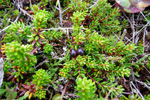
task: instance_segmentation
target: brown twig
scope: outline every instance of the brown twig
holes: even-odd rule
[[[12,8],[10,7],[6,1],[7,0],[4,0],[5,4],[9,7],[12,12],[13,12]]]
[[[46,58],[45,60],[41,62],[36,66],[34,67],[37,68],[42,65],[46,62],[48,62],[48,60]]]
[[[20,9],[21,11],[28,16],[33,19],[34,19],[34,17],[28,13],[28,12],[21,8]]]
[[[65,86],[62,92],[61,97],[62,99],[66,91],[67,86],[69,85],[70,81],[68,81],[68,82]]]

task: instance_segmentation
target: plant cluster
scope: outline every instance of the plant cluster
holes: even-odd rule
[[[25,10],[12,8],[10,0],[5,0],[0,2],[4,7],[8,6],[13,12],[14,16],[18,16],[19,12],[21,15],[20,21],[22,17],[29,20],[28,22],[22,22],[18,21],[10,24],[10,26],[6,29],[2,38],[0,53],[4,59],[4,81],[0,91],[0,98],[19,99],[33,99],[37,98],[42,99],[51,99],[56,100],[61,99],[92,100],[104,100],[117,98],[117,100],[129,98],[130,99],[140,99],[142,98],[132,91],[132,93],[129,92],[132,88],[126,85],[133,85],[133,82],[136,81],[135,77],[141,77],[140,75],[141,71],[147,68],[150,69],[150,59],[149,55],[144,55],[144,46],[142,42],[136,43],[124,39],[125,35],[121,33],[124,26],[119,20],[119,16],[121,15],[119,8],[115,8],[106,0],[51,0],[36,0],[36,2],[30,1],[30,4],[26,1],[22,1],[22,3],[27,3],[29,7]],[[9,14],[5,14],[3,18],[3,23],[8,20]],[[150,82],[144,78],[145,83],[141,83],[148,87],[147,84]],[[59,23],[63,23],[63,27],[58,27]],[[14,96],[9,92],[14,90]],[[149,98],[149,95],[145,95],[144,98]],[[9,22],[2,27],[8,26]],[[28,16],[23,15],[21,11]],[[127,91],[128,95],[125,94]],[[67,19],[63,20],[60,19]]]
[[[38,71],[37,70],[35,75],[33,75],[33,79],[32,83],[35,84],[36,84],[36,89],[35,96],[39,97],[40,99],[45,98],[46,92],[47,91],[43,91],[42,88],[44,85],[50,83],[50,81],[51,81],[49,76],[47,72],[44,71],[46,70],[40,69]]]
[[[37,61],[35,56],[30,54],[31,49],[32,51],[32,46],[27,44],[28,45],[22,45],[17,42],[18,41],[14,41],[10,43],[7,43],[5,49],[5,53],[7,57],[7,62],[8,60],[11,64],[12,65],[11,68],[15,69],[15,72],[11,73],[11,75],[15,75],[15,79],[16,78],[19,76],[21,76],[22,80],[23,78],[22,73],[25,73],[29,71],[31,72],[34,71],[34,68],[32,68],[33,64],[34,66]]]
[[[90,79],[88,80],[85,76],[83,79],[79,77],[78,77],[76,81],[77,86],[76,87],[77,92],[78,91],[80,91],[76,94],[80,96],[80,99],[78,100],[88,100],[86,99],[91,100],[94,98],[96,90],[95,82],[91,82],[93,81]]]

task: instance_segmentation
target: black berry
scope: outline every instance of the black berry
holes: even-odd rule
[[[79,55],[84,55],[84,50],[82,48],[78,48],[77,53]]]
[[[73,49],[71,49],[70,52],[70,56],[73,57],[77,56],[77,51]]]

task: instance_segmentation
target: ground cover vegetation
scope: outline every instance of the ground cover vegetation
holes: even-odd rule
[[[0,98],[10,100],[16,99],[19,100],[29,99],[55,100],[150,100],[150,77],[149,79],[150,71],[150,59],[149,55],[150,49],[149,45],[150,33],[149,34],[150,29],[149,24],[150,24],[149,9],[148,10],[149,0],[140,0],[136,3],[130,0],[62,0],[1,0],[0,3],[0,78]]]

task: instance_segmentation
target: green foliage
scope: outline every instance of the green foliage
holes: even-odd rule
[[[4,70],[3,68],[4,72],[4,73],[9,72],[9,70],[13,65],[8,61],[4,61]]]
[[[72,49],[76,49],[77,51],[77,48],[82,47],[85,53],[86,54],[82,56],[78,55],[77,57],[71,58],[69,54],[65,56],[66,60],[62,69],[60,69],[60,75],[68,79],[78,76],[83,75],[83,78],[88,77],[92,77],[95,82],[99,83],[98,85],[101,92],[101,93],[98,94],[105,98],[105,95],[106,91],[110,91],[110,98],[114,98],[123,93],[123,87],[115,82],[117,76],[118,80],[122,79],[120,78],[129,77],[131,73],[130,65],[131,67],[132,63],[129,59],[133,58],[133,55],[140,54],[144,51],[142,51],[143,46],[139,45],[140,46],[136,46],[136,45],[131,43],[127,44],[124,43],[124,41],[118,39],[111,35],[109,36],[103,36],[102,34],[111,34],[112,32],[116,32],[120,30],[122,28],[118,25],[120,24],[118,20],[117,21],[117,17],[119,14],[119,10],[117,9],[112,9],[110,5],[111,4],[105,3],[108,1],[106,0],[102,0],[98,1],[97,5],[91,8],[90,13],[87,13],[89,8],[88,8],[87,4],[83,9],[79,9],[83,2],[79,0],[73,3],[76,5],[70,4],[70,8],[73,7],[77,11],[73,13],[73,17],[71,17],[71,18],[73,22],[73,30],[72,39],[73,43],[69,45],[68,46]],[[86,16],[91,16],[92,20],[89,25],[89,29],[85,29],[83,25],[82,26],[83,21],[88,20]],[[100,34],[94,30],[100,30],[101,34]],[[107,81],[103,82],[104,79],[105,81],[107,76]],[[83,95],[80,99],[84,99]],[[81,95],[83,93],[80,93],[80,97]],[[91,96],[87,94],[86,96]],[[135,49],[138,48],[138,50]],[[80,6],[78,5],[81,4]]]
[[[0,11],[0,18],[2,18],[2,20],[0,22],[4,23],[0,25],[0,28],[3,28],[8,26],[10,22],[10,16],[12,15],[8,14],[10,13],[6,14],[5,11]]]
[[[106,0],[99,0],[96,6],[92,8],[91,12],[91,16],[93,19],[90,25],[89,26],[90,29],[92,30],[97,29],[95,30],[100,29],[100,32],[106,34],[111,34],[109,33],[120,31],[121,29],[120,24],[119,26],[120,22],[117,20],[117,16],[119,16],[119,9],[113,8],[115,9],[112,9],[110,4],[106,2],[108,1]]]
[[[12,23],[8,29],[5,31],[9,34],[6,34],[6,36],[3,41],[4,42],[11,42],[15,40],[19,40],[18,41],[20,40],[16,33],[17,33],[18,29],[19,29],[20,25],[19,23],[15,24],[16,23]]]
[[[130,53],[132,53],[136,46],[132,45],[124,45],[123,42],[116,42],[118,43],[114,46],[113,46],[115,42],[114,40],[114,38],[106,38],[102,36],[95,32],[94,32],[89,35],[84,37],[84,38],[88,38],[88,41],[84,41],[85,46],[84,48],[86,55],[82,56],[79,56],[75,59],[73,59],[65,63],[64,70],[67,70],[66,68],[69,68],[68,72],[70,69],[71,68],[76,68],[78,65],[82,67],[85,65],[89,68],[97,68],[101,70],[114,71],[119,71],[117,75],[122,76],[126,75],[129,76],[130,74],[129,66],[123,66],[123,63],[125,63],[126,59],[122,57],[126,55],[130,55]],[[116,62],[120,63],[120,65],[115,65]],[[65,73],[65,71],[64,72],[62,68],[61,71],[61,72]],[[114,54],[113,55],[113,56],[110,55]],[[132,48],[130,47],[133,46]],[[119,66],[121,67],[116,67]],[[112,42],[113,40],[114,42]],[[108,44],[110,45],[107,45]],[[98,58],[100,59],[97,59]]]
[[[94,100],[93,99],[95,96],[96,89],[95,82],[91,82],[93,81],[91,79],[87,79],[85,76],[83,79],[79,77],[78,77],[76,81],[77,86],[74,88],[79,92],[75,93],[79,96],[80,96],[80,99],[77,100],[88,100],[86,99],[90,100]]]
[[[145,100],[149,100],[150,96],[149,93],[146,97],[146,95],[144,96]]]
[[[119,9],[113,8],[115,9],[112,9],[110,4],[106,2],[108,1],[106,0],[100,0],[96,3],[93,5],[89,6],[90,4],[84,1],[83,2],[80,0],[72,0],[73,3],[72,4],[71,2],[69,6],[71,10],[75,10],[76,12],[73,13],[73,17],[72,20],[74,23],[74,27],[73,25],[74,30],[81,29],[83,28],[78,28],[80,24],[82,23],[80,22],[84,20],[88,20],[89,21],[88,26],[89,24],[88,28],[92,31],[97,30],[101,30],[99,31],[103,34],[109,34],[115,32],[117,32],[121,30],[120,23],[117,18],[119,15]],[[89,13],[87,15],[87,12],[91,12]],[[78,27],[77,26],[77,21],[78,23]],[[85,17],[86,15],[87,19]]]
[[[130,94],[128,98],[131,100],[143,100],[141,98],[136,95],[138,94],[133,95],[135,94],[131,95]],[[145,100],[146,100],[146,99],[145,98]]]
[[[14,88],[15,87],[9,88],[8,86],[6,86],[5,85],[6,89],[0,89],[0,98],[5,92],[5,97],[8,97],[5,99],[10,100],[15,99],[17,97],[17,93]]]
[[[41,36],[44,40],[44,38],[41,33],[39,36],[38,34],[34,32],[33,34],[29,35],[27,35],[28,38],[28,42],[32,42],[33,44],[33,41],[36,46],[40,46],[41,44],[38,42],[36,41],[40,40]]]
[[[148,61],[149,60],[147,64],[147,65],[150,70],[150,57],[148,57]]]
[[[118,95],[122,95],[122,94],[124,90],[125,89],[121,86],[123,85],[118,85],[117,83],[111,82],[103,82],[99,84],[98,85],[98,86],[101,91],[100,95],[103,96],[101,95],[105,95],[106,91],[110,93],[110,98],[114,98],[118,96]],[[113,76],[112,75],[112,77],[113,77]]]
[[[43,31],[42,33],[47,40],[51,41],[55,39],[61,38],[63,34],[62,32],[59,32],[55,30],[50,31],[50,30],[46,31]]]
[[[38,5],[42,7],[47,5],[49,1],[50,0],[41,0],[41,1]]]
[[[0,96],[1,96],[7,91],[5,89],[0,89]]]
[[[44,53],[49,54],[52,52],[53,48],[53,46],[49,44],[46,44],[43,49],[44,49]]]
[[[48,20],[49,20],[53,17],[53,13],[47,12],[49,11],[41,10],[37,10],[39,11],[35,12],[33,23],[33,24],[37,30],[38,29],[45,28],[47,24]]]
[[[6,33],[5,37],[2,42],[11,42],[15,40],[19,42],[21,42],[22,39],[26,39],[28,34],[29,36],[31,33],[31,27],[27,25],[26,27],[24,24],[25,23],[19,22],[15,23],[12,23],[8,29],[6,31],[7,35]]]
[[[119,13],[119,9],[113,8],[107,1],[109,0],[97,0],[97,2],[94,0],[60,0],[62,12],[59,11],[58,0],[42,0],[36,5],[34,5],[33,1],[31,0],[30,9],[25,12],[32,15],[26,15],[30,22],[19,22],[12,23],[6,31],[2,41],[1,55],[5,57],[4,66],[4,70],[6,81],[5,79],[1,90],[0,91],[0,97],[8,97],[8,99],[14,99],[21,94],[26,93],[23,97],[18,99],[25,99],[29,96],[30,99],[33,93],[33,99],[37,98],[42,99],[47,99],[50,95],[50,99],[54,95],[53,99],[61,99],[69,96],[70,90],[67,95],[65,88],[75,87],[76,91],[72,91],[79,97],[74,99],[81,100],[105,100],[107,95],[109,99],[117,98],[121,99],[125,99],[124,93],[124,86],[121,85],[127,84],[127,81],[125,83],[121,80],[127,80],[130,76],[132,71],[131,67],[134,68],[134,73],[137,77],[139,71],[141,71],[143,65],[147,65],[148,68],[150,68],[150,57],[148,58],[149,54],[137,60],[135,58],[139,55],[143,54],[144,48],[142,43],[135,44],[127,42],[126,44],[123,36],[120,38],[117,34],[122,32],[121,28],[126,26],[120,24],[118,19]],[[24,14],[23,16],[18,9],[12,9],[13,17],[10,13],[6,15],[4,11],[0,11],[0,18],[3,18],[2,23],[4,23],[0,28],[3,28],[9,25],[10,22],[15,19],[9,20],[12,17],[16,18],[20,12],[20,16],[27,20]],[[5,0],[6,2],[0,0],[0,4],[4,7],[8,6],[9,7],[8,11],[11,10],[11,5],[10,0]],[[76,55],[72,58],[70,50],[78,51],[79,47],[84,52],[83,55],[76,51]],[[12,87],[8,88],[4,86],[9,84],[10,85],[17,84],[17,90]],[[58,27],[60,20],[61,16],[63,20],[62,22],[64,26],[62,27]],[[65,80],[74,83],[76,79],[76,87],[75,84],[66,84]],[[56,93],[61,91],[64,97],[60,97],[62,96]],[[147,58],[149,59],[148,63],[142,62]],[[6,82],[10,80],[15,83],[12,83]],[[61,85],[66,86],[61,89]],[[134,99],[138,98],[135,94]],[[12,95],[10,91],[15,92]],[[149,95],[144,97],[149,98]],[[31,4],[33,3],[33,7]],[[58,15],[62,14],[62,16]],[[22,85],[27,84],[29,85]]]
[[[80,26],[81,22],[86,18],[83,17],[85,17],[87,13],[85,12],[77,12],[79,11],[73,13],[73,17],[71,17],[72,20],[74,24],[72,27],[73,27],[73,32],[74,30],[73,36],[74,36],[80,33],[80,32],[83,27],[84,26]]]
[[[23,100],[28,99],[26,98],[30,95],[27,95],[29,94],[25,95],[19,98],[18,100]]]
[[[11,7],[12,5],[11,0],[1,0],[0,3],[1,6]]]
[[[81,12],[85,11],[86,8],[87,10],[88,3],[84,1],[80,0],[71,0],[72,3],[69,4],[69,8],[72,10],[78,11]]]
[[[17,33],[19,28],[21,25],[21,23],[19,22],[17,23],[12,23],[10,27],[5,31],[8,33]]]
[[[36,84],[36,89],[35,96],[36,96],[41,99],[44,98],[45,98],[46,92],[47,91],[42,90],[43,86],[45,86],[45,84],[47,84],[51,82],[50,78],[48,74],[45,70],[41,69],[37,70],[39,71],[36,71],[35,75],[33,75],[33,79],[32,83],[35,84]]]
[[[36,63],[36,58],[35,56],[30,54],[30,53],[32,49],[32,45],[27,45],[29,44],[25,45],[22,45],[16,41],[9,43],[6,44],[6,49],[5,47],[6,52],[4,53],[7,55],[7,59],[9,62],[10,60],[13,65],[14,66],[15,66],[19,67],[18,71],[20,72],[24,71],[22,72],[26,72],[32,69],[31,67]]]
[[[7,88],[6,91],[6,96],[8,100],[15,99],[17,96],[17,91],[16,93],[15,89],[11,88],[12,89]]]
[[[19,11],[18,10],[14,10],[13,12],[14,16],[18,16],[19,15]]]
[[[144,45],[141,43],[140,42],[135,50],[136,53],[140,55],[144,53]]]
[[[44,91],[40,89],[41,90],[39,90],[35,92],[35,96],[39,98],[40,99],[45,98],[46,92],[47,91]]]
[[[50,80],[49,76],[47,72],[44,71],[46,70],[40,69],[38,71],[37,70],[35,75],[33,75],[33,82],[32,83],[37,85],[37,88],[45,85],[46,83],[47,85],[50,81]]]

